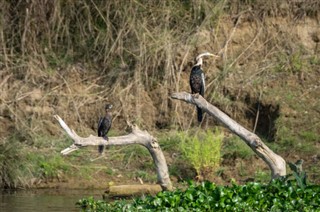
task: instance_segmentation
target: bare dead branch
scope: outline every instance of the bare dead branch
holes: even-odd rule
[[[167,164],[165,158],[161,149],[156,139],[152,136],[146,131],[141,131],[138,127],[134,126],[132,128],[132,133],[123,136],[113,137],[109,137],[108,141],[100,137],[89,135],[89,137],[84,138],[77,135],[75,131],[69,128],[67,124],[57,115],[53,116],[57,119],[61,126],[66,132],[68,135],[74,142],[71,146],[61,151],[62,155],[66,155],[82,147],[89,146],[95,146],[103,144],[107,146],[118,145],[123,145],[138,144],[143,146],[147,148],[153,159],[154,163],[156,167],[158,182],[163,190],[172,190],[172,185],[169,176]]]
[[[190,93],[184,92],[177,93],[173,93],[170,98],[181,100],[191,104],[193,104],[199,107],[220,122],[227,128],[232,132],[237,135],[246,142],[246,143],[261,159],[265,161],[271,170],[272,178],[276,178],[280,176],[286,176],[286,163],[284,159],[280,156],[276,154],[264,144],[260,138],[255,134],[246,129],[216,107],[211,104],[205,100],[201,95],[195,94],[191,95]]]

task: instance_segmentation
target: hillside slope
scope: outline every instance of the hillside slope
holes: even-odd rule
[[[293,160],[303,158],[308,162],[307,169],[318,177],[320,172],[312,167],[319,167],[320,131],[320,30],[319,17],[320,5],[318,1],[268,1],[268,5],[260,1],[244,1],[242,4],[224,0],[218,1],[185,2],[171,1],[157,2],[129,1],[109,1],[105,3],[98,1],[65,2],[61,1],[26,1],[1,2],[2,12],[0,78],[0,120],[1,124],[0,133],[3,142],[13,137],[23,143],[32,147],[37,137],[47,135],[60,137],[62,131],[52,116],[57,113],[72,127],[84,134],[95,133],[98,117],[102,114],[104,102],[112,102],[114,106],[113,131],[124,133],[127,121],[138,125],[142,128],[152,131],[171,130],[186,130],[198,125],[194,107],[181,102],[174,101],[169,98],[172,92],[189,91],[189,74],[195,58],[198,54],[207,51],[222,55],[221,59],[214,61],[208,59],[203,62],[207,85],[205,98],[247,128],[254,131],[284,156]],[[219,125],[210,117],[206,116],[202,125],[204,129]]]

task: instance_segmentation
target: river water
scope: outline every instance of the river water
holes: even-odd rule
[[[91,196],[95,197],[95,199],[102,199],[103,190],[92,190],[58,189],[37,189],[35,190],[6,190],[0,191],[0,212],[24,212],[28,211],[32,212],[63,211],[82,211],[74,204],[80,199]]]

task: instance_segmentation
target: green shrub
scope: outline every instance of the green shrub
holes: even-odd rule
[[[204,174],[206,172],[219,167],[220,160],[221,156],[220,152],[223,138],[223,133],[217,130],[216,129],[214,133],[208,131],[204,134],[200,134],[192,136],[185,134],[180,134],[181,138],[181,149],[184,156],[188,162],[192,164],[196,171],[199,176]]]

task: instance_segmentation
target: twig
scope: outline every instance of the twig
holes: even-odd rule
[[[259,119],[260,109],[260,102],[262,94],[262,91],[260,91],[260,93],[258,101],[257,113],[256,114],[255,122],[253,130],[253,133],[255,133],[257,125]]]

